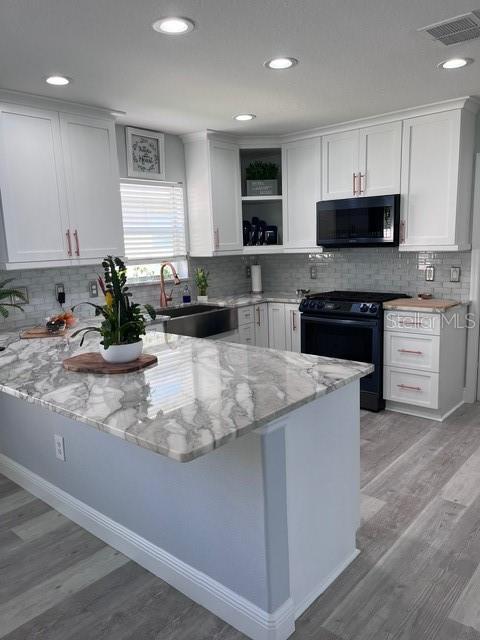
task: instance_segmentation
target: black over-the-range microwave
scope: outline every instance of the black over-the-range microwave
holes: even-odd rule
[[[352,247],[399,246],[400,194],[342,199],[317,202],[316,208],[317,224],[317,245],[331,248]]]

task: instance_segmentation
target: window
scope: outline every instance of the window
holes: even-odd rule
[[[186,258],[184,199],[183,186],[177,183],[136,181],[122,181],[120,185],[125,245],[128,275],[135,282],[144,282],[159,279],[160,264],[167,260],[172,261],[180,277],[184,278],[188,277],[188,264]],[[168,279],[172,274],[166,268],[165,275]]]

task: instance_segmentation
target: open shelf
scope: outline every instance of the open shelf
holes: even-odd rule
[[[282,191],[282,176],[281,147],[273,148],[244,148],[240,149],[241,186],[242,196],[257,200],[265,198],[269,199],[281,197]],[[272,196],[247,196],[247,189],[246,171],[250,163],[259,161],[274,164],[278,167],[277,186],[278,195]]]

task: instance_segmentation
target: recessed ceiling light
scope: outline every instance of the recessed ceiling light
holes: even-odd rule
[[[188,18],[178,17],[165,17],[167,18],[162,18],[154,22],[152,26],[155,31],[169,35],[179,35],[187,33],[193,30],[195,26],[194,22]]]
[[[458,57],[456,58],[452,58],[439,63],[438,67],[449,70],[454,69],[458,69],[466,66],[472,63],[474,59],[468,58],[464,58]]]
[[[54,75],[47,77],[45,80],[48,84],[56,86],[63,86],[68,85],[71,81],[71,79],[65,76],[55,75]]]
[[[239,114],[234,116],[234,119],[238,121],[248,121],[252,120],[257,116],[254,114]]]
[[[279,70],[288,69],[298,64],[298,59],[291,57],[277,57],[279,58],[274,58],[267,61],[264,64],[267,68],[275,70]]]

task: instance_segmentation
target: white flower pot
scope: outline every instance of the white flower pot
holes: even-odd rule
[[[105,349],[102,345],[100,353],[105,361],[113,364],[118,363],[125,363],[134,361],[138,359],[142,353],[143,347],[143,341],[140,340],[134,343],[118,345],[112,345]]]
[[[208,295],[198,295],[197,298],[197,302],[202,303],[207,303],[208,301]]]

